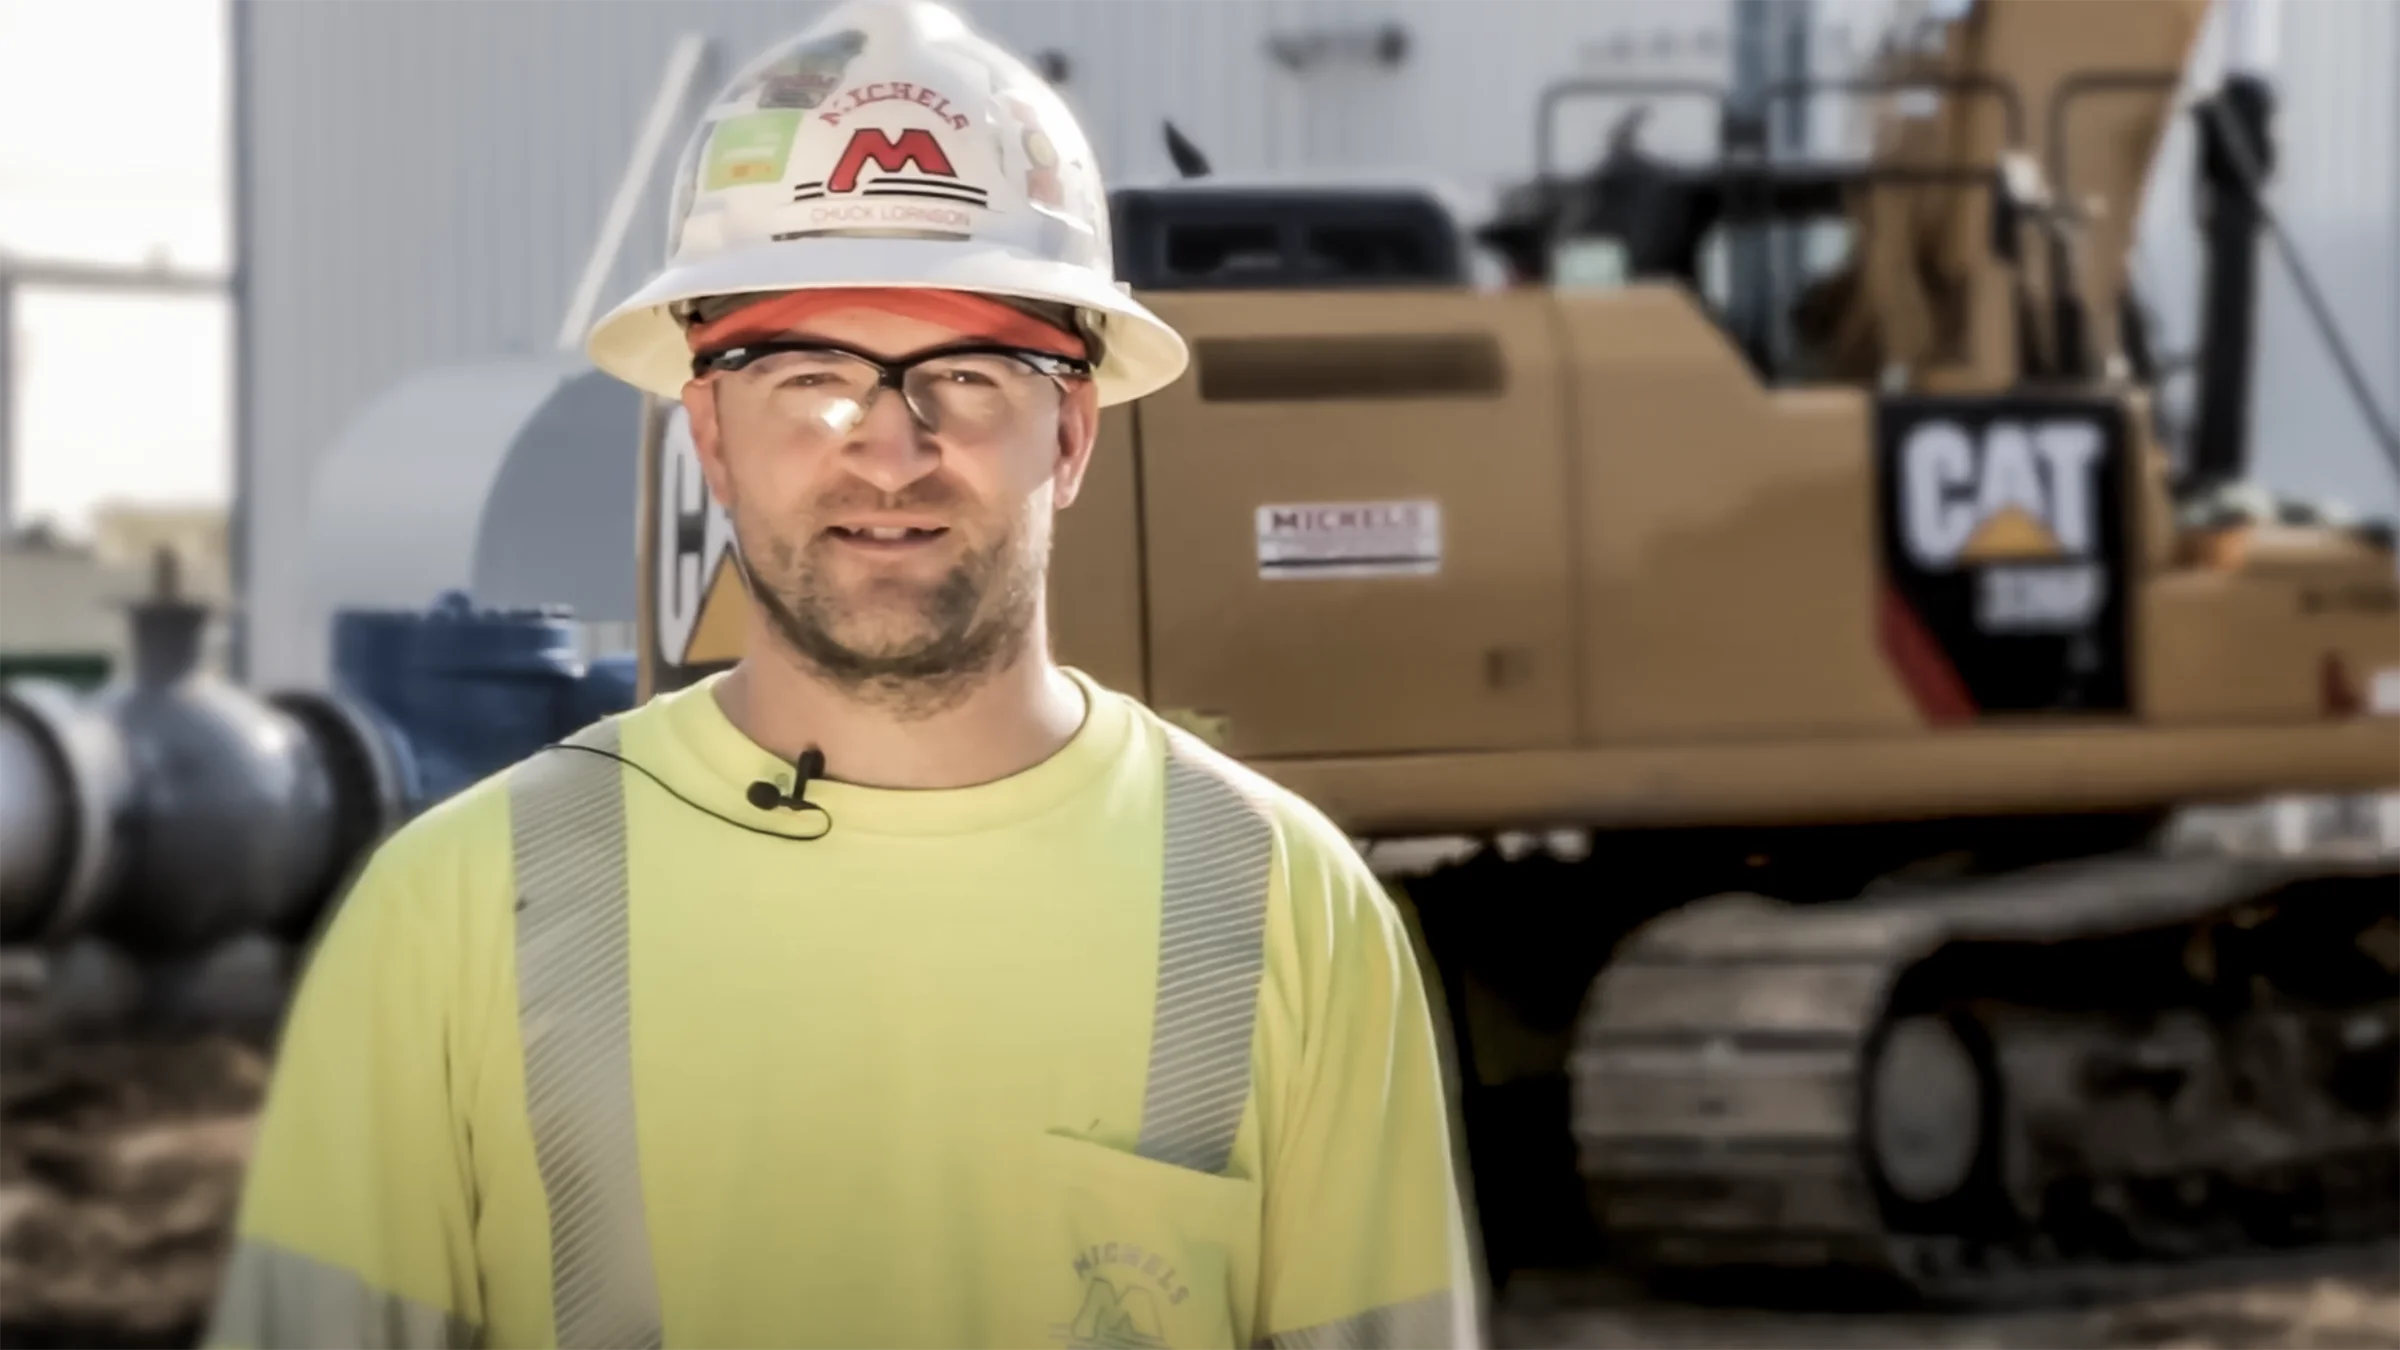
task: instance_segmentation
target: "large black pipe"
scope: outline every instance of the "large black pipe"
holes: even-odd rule
[[[57,945],[89,935],[142,957],[192,956],[245,933],[301,937],[338,888],[362,845],[397,822],[406,806],[393,760],[400,753],[370,715],[334,694],[294,693],[263,700],[209,674],[198,666],[206,612],[178,595],[172,561],[161,560],[154,593],[134,608],[131,676],[89,697],[31,680],[0,691],[0,943]]]
[[[2235,71],[2196,111],[2201,150],[2200,183],[2206,263],[2198,417],[2182,484],[2187,492],[2200,493],[2241,479],[2247,473],[2256,327],[2259,238],[2262,222],[2259,198],[2273,164],[2271,126],[2274,98],[2271,86],[2258,74]]]

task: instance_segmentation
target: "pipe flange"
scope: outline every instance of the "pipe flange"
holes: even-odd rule
[[[424,797],[421,774],[407,740],[364,703],[333,693],[310,690],[286,690],[269,695],[266,702],[305,728],[335,791],[333,868],[311,886],[298,911],[278,925],[287,937],[309,926],[372,848],[413,814]]]
[[[118,847],[133,798],[133,769],[119,729],[104,715],[83,705],[70,688],[43,679],[13,681],[0,691],[0,713],[16,716],[34,731],[56,774],[66,785],[66,805],[71,821],[68,863],[52,904],[31,940],[45,945],[61,942],[85,930],[122,871],[123,859]]]

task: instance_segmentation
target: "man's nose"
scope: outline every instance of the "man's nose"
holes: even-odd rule
[[[845,462],[850,471],[888,494],[894,494],[933,472],[940,462],[939,448],[925,435],[899,391],[885,388],[868,404],[865,414],[845,445]]]

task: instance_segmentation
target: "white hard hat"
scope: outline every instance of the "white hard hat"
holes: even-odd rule
[[[664,398],[676,399],[692,375],[692,354],[679,314],[686,302],[719,296],[820,288],[886,287],[948,289],[1072,306],[1101,358],[1095,380],[1103,406],[1136,399],[1174,382],[1189,362],[1185,341],[1116,282],[1106,194],[1090,145],[1062,99],[1022,61],[971,31],[957,14],[928,0],[853,0],[747,66],[717,95],[683,154],[671,194],[666,268],[597,323],[586,349],[599,369]]]

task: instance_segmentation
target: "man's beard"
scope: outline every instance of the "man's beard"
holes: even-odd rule
[[[956,706],[992,676],[1020,659],[1038,617],[1046,557],[1047,518],[1030,509],[989,542],[968,548],[931,586],[888,587],[869,584],[845,595],[830,576],[825,551],[838,546],[822,532],[797,545],[763,527],[752,529],[735,522],[737,565],[776,638],[808,669],[858,702],[873,704],[901,720],[923,719]],[[891,613],[902,606],[912,620],[901,633],[856,631]],[[764,573],[751,559],[765,559]]]

